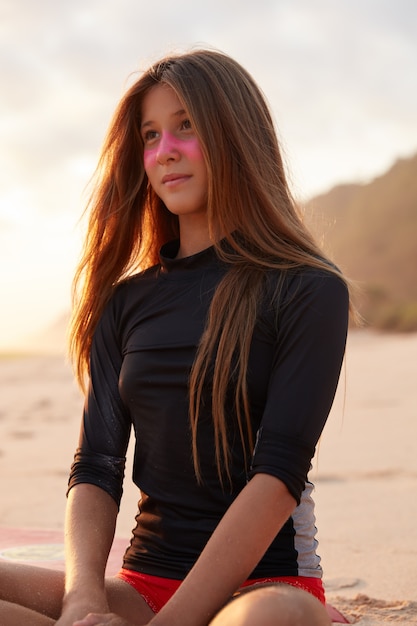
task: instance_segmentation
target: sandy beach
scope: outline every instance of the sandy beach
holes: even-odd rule
[[[367,331],[352,331],[348,339],[347,356],[335,402],[315,459],[310,479],[316,484],[317,526],[328,599],[355,624],[370,626],[393,622],[404,626],[417,623],[417,376],[417,335],[385,335]],[[64,357],[59,355],[5,356],[0,359],[0,478],[1,484],[0,527],[50,529],[63,529],[67,475],[77,441],[82,401]],[[124,496],[116,536],[128,539],[133,523],[139,493],[129,480],[131,469],[129,464]]]

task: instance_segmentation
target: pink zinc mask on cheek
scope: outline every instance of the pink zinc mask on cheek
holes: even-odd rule
[[[197,137],[180,138],[168,132],[164,132],[156,146],[144,147],[144,163],[145,169],[151,168],[158,164],[163,164],[166,159],[173,153],[185,157],[189,162],[203,160],[203,155]]]

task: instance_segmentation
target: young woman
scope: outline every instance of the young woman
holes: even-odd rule
[[[9,572],[2,587],[1,624],[72,626],[150,624],[154,626],[297,625],[320,626],[330,623],[325,609],[320,560],[316,553],[314,508],[307,476],[317,443],[331,407],[344,354],[349,304],[348,287],[337,269],[326,259],[300,220],[288,188],[273,123],[260,90],[242,66],[221,53],[203,50],[164,59],[153,66],[135,83],[120,102],[104,146],[91,203],[89,228],[83,257],[76,278],[77,293],[72,328],[72,349],[80,383],[86,383],[86,402],[80,440],[70,475],[66,527],[67,563],[65,586],[62,573],[19,568]],[[141,492],[135,529],[119,575],[105,581],[104,570],[112,542],[122,489],[126,450],[132,425],[136,440],[133,479]]]

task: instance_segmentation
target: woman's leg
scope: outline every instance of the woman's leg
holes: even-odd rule
[[[25,607],[0,600],[0,623],[4,626],[21,626],[25,625],[36,626],[51,626],[56,623],[55,619],[43,615]]]
[[[5,562],[0,560],[0,599],[9,603],[22,606],[53,619],[58,619],[61,611],[64,588],[64,572],[21,564]],[[3,602],[1,610],[6,610]],[[0,619],[0,624],[7,623]],[[1,619],[4,613],[0,612]],[[20,623],[32,623],[23,621]]]
[[[256,623],[256,626],[330,626],[330,621],[325,608],[312,594],[286,584],[276,584],[272,585],[258,585],[252,588],[248,588],[239,596],[223,608],[210,624],[210,626],[252,626]]]
[[[4,562],[0,561],[0,626],[21,626],[26,623],[35,626],[49,626],[55,623],[61,613],[64,590],[64,573],[59,571],[19,564]],[[137,626],[147,623],[154,614],[140,594],[127,583],[119,579],[110,578],[105,581],[110,611],[119,615],[130,621]]]
[[[108,601],[111,612],[123,618],[128,621],[133,625],[140,626],[147,624],[153,617],[154,613],[140,594],[128,583],[117,577],[106,579],[106,588]]]

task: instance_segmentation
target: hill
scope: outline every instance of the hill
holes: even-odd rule
[[[305,207],[305,218],[307,223],[323,244],[325,249],[350,278],[358,283],[359,289],[355,297],[357,305],[366,322],[371,326],[396,330],[417,330],[417,155],[411,158],[399,160],[385,173],[367,184],[350,184],[336,186],[328,192],[309,201]]]

